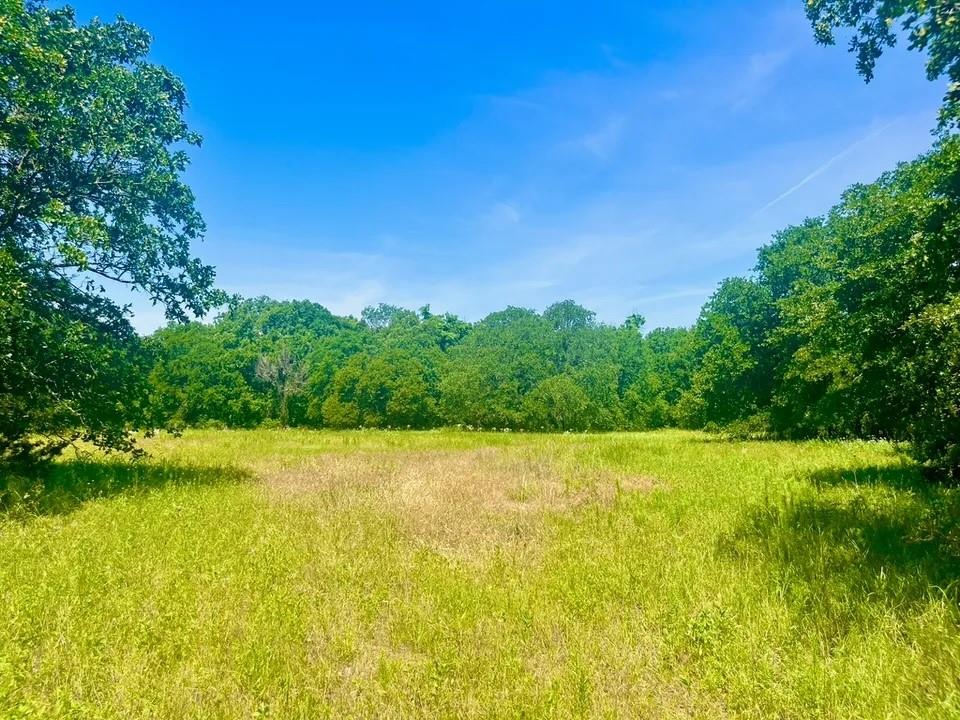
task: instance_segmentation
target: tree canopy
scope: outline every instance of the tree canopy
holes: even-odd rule
[[[591,311],[567,299],[541,312],[512,306],[476,322],[383,305],[364,310],[360,320],[335,317],[318,305],[257,299],[237,304],[211,325],[194,324],[163,329],[148,340],[158,359],[151,375],[151,412],[184,423],[213,423],[242,426],[268,422],[324,427],[429,427],[441,425],[538,431],[571,431],[656,428],[668,425],[785,437],[875,437],[907,442],[931,468],[955,474],[960,463],[960,344],[960,245],[960,138],[944,139],[931,153],[882,176],[874,183],[851,187],[829,214],[783,230],[761,249],[753,276],[724,280],[704,306],[693,328],[644,330],[643,317],[633,315],[618,327],[600,323]],[[263,365],[281,358],[295,383],[280,386],[264,377]]]
[[[80,437],[108,447],[127,447],[126,429],[140,419],[140,344],[123,310],[108,298],[107,289],[119,284],[144,293],[175,321],[201,315],[224,299],[213,287],[214,270],[190,255],[191,242],[200,238],[205,228],[190,190],[180,178],[189,160],[184,148],[201,142],[182,119],[186,103],[183,84],[165,68],[145,61],[151,40],[145,31],[127,21],[78,23],[71,8],[54,9],[21,0],[0,0],[0,281],[2,285],[0,376],[0,457],[49,454]]]
[[[817,41],[828,46],[835,43],[837,29],[853,32],[848,47],[856,56],[857,71],[869,82],[873,78],[876,63],[886,49],[894,46],[899,38],[905,34],[909,49],[927,53],[926,74],[931,81],[945,76],[948,82],[939,117],[940,130],[960,128],[960,7],[955,0],[806,0],[806,13],[812,24]]]

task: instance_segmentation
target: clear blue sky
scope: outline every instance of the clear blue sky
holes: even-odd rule
[[[364,305],[382,302],[454,312],[472,321],[509,304],[541,309],[552,301],[573,297],[611,323],[640,311],[652,326],[690,324],[720,278],[750,271],[757,248],[777,229],[828,209],[846,185],[871,178],[928,148],[942,86],[925,81],[920,57],[902,50],[882,58],[873,84],[864,85],[844,47],[816,47],[800,0],[668,2],[484,2],[221,3],[172,0],[79,0],[73,3],[82,18],[122,14],[154,34],[153,58],[183,77],[189,92],[191,125],[206,138],[188,175],[210,230],[196,252],[217,267],[221,287],[240,294],[312,299],[341,314],[358,314]],[[147,332],[162,323],[158,308],[136,302],[136,327]]]

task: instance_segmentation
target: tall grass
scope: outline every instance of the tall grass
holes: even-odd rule
[[[0,717],[619,717],[960,718],[960,491],[922,484],[914,468],[884,443],[725,442],[694,433],[539,436],[514,434],[266,431],[197,431],[149,442],[152,459],[137,468],[105,462],[64,463],[55,478],[10,501],[0,532]]]

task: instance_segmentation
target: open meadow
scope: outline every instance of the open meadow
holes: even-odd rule
[[[151,457],[137,464],[100,458],[61,461],[44,488],[17,485],[0,521],[0,717],[182,718],[467,717],[960,718],[960,490],[921,482],[912,463],[883,443],[730,442],[695,432],[542,435],[511,433],[262,430],[196,431],[144,441]]]
[[[960,720],[960,0],[788,0],[638,3],[233,3],[142,0],[0,0],[0,720],[538,719]]]

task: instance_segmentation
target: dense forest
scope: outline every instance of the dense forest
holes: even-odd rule
[[[640,315],[610,327],[573,301],[558,302],[541,313],[512,306],[472,324],[455,317],[382,305],[366,309],[359,319],[335,316],[314,303],[229,299],[214,283],[214,269],[191,255],[206,228],[184,179],[189,147],[201,144],[184,119],[186,92],[177,76],[148,60],[150,36],[128,21],[78,23],[72,9],[19,0],[0,1],[0,462],[48,460],[80,440],[108,449],[134,450],[133,430],[197,425],[425,428],[439,426],[557,431],[637,429],[678,426],[761,436],[884,438],[904,442],[931,469],[960,476],[960,142],[957,137],[960,70],[955,3],[858,3],[812,0],[805,7],[818,41],[832,44],[835,31],[851,32],[858,70],[868,81],[884,48],[895,43],[897,17],[913,49],[927,53],[927,76],[948,78],[933,151],[869,184],[852,187],[828,214],[785,229],[760,250],[753,273],[721,282],[692,328],[647,330]],[[109,291],[119,283],[163,306],[170,326],[141,339]],[[189,321],[220,310],[212,324]]]
[[[789,437],[862,437],[912,441],[919,456],[957,471],[960,448],[960,139],[953,137],[919,160],[898,167],[872,184],[852,187],[828,214],[785,229],[760,251],[753,274],[723,281],[702,310],[694,327],[645,331],[643,318],[635,315],[618,327],[599,323],[592,312],[569,300],[554,304],[541,313],[513,306],[470,324],[454,316],[382,305],[365,309],[360,319],[338,317],[311,302],[281,302],[263,298],[236,302],[212,324],[171,325],[145,340],[155,362],[149,375],[149,411],[156,424],[250,426],[266,423],[343,428],[369,427],[426,428],[440,425],[542,431],[643,429],[676,426]]]

